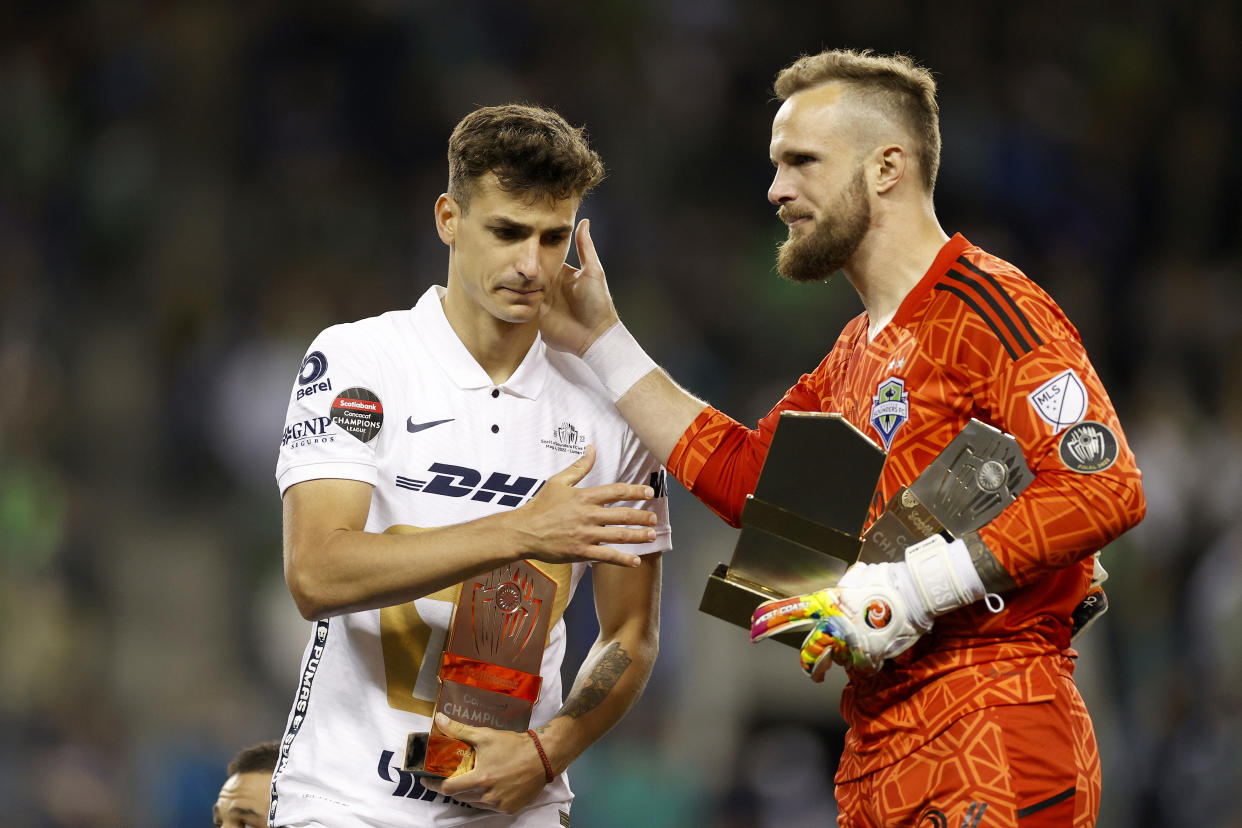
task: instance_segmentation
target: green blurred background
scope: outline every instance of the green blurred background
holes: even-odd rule
[[[445,186],[444,146],[454,122],[477,105],[519,100],[548,104],[587,129],[610,174],[584,205],[623,317],[656,359],[695,392],[750,423],[826,353],[843,323],[862,308],[845,282],[802,287],[777,280],[771,265],[783,230],[766,201],[773,74],[799,54],[837,46],[907,52],[933,69],[941,86],[944,157],[935,202],[944,225],[1021,267],[1056,298],[1080,329],[1145,472],[1148,519],[1104,553],[1112,611],[1081,641],[1078,680],[1098,727],[1105,784],[1100,826],[1242,826],[1242,491],[1242,311],[1241,14],[1237,2],[803,3],[734,0],[537,2],[67,2],[10,0],[0,11],[0,804],[4,826],[204,825],[233,751],[282,732],[308,630],[283,587],[274,464],[290,384],[308,342],[324,326],[411,305],[428,284],[443,281],[447,253],[433,233],[431,206]],[[661,659],[645,696],[629,717],[573,767],[575,826],[820,826],[832,823],[831,776],[843,736],[836,684],[812,686],[785,647],[747,645],[744,633],[696,612],[706,574],[730,554],[735,534],[674,484],[674,552],[667,555]],[[571,612],[571,659],[595,637],[588,595]]]

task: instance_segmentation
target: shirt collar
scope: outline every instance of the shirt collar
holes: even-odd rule
[[[889,325],[903,326],[909,323],[922,305],[923,300],[930,295],[936,283],[942,278],[949,268],[964,251],[973,245],[962,234],[956,233],[942,247],[928,270],[917,285],[906,295]]]
[[[447,288],[434,284],[422,295],[413,309],[416,333],[429,353],[452,382],[464,390],[497,387],[508,393],[531,399],[538,397],[544,385],[548,369],[545,344],[539,334],[519,366],[505,382],[497,386],[469,352],[448,321],[442,303]]]

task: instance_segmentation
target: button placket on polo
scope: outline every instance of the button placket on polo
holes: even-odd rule
[[[500,430],[500,424],[502,417],[502,410],[503,402],[501,399],[501,389],[497,387],[491,390],[490,395],[492,400],[496,402],[496,406],[491,412],[491,424],[489,430],[493,434],[499,434]]]

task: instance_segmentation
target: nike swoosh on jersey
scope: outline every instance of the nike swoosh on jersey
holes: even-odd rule
[[[411,417],[407,419],[407,431],[411,433],[416,433],[441,424],[453,421],[454,418],[445,419],[416,424]]]

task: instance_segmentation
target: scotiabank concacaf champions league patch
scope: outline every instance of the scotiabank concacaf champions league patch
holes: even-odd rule
[[[364,443],[368,443],[377,436],[381,429],[383,421],[383,406],[378,396],[367,388],[355,387],[341,392],[333,401],[330,411],[330,417],[335,424]]]

